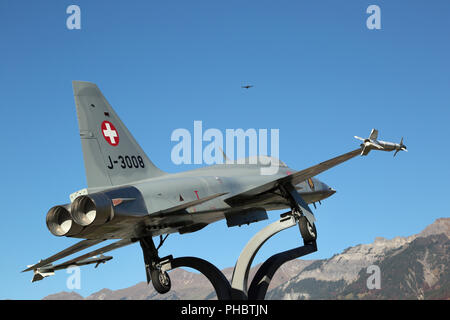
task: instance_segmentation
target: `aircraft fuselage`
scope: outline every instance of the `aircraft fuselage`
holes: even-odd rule
[[[277,175],[260,175],[261,165],[245,164],[219,164],[183,172],[165,175],[158,177],[135,182],[133,186],[141,192],[148,213],[139,213],[116,217],[103,225],[92,227],[88,227],[75,237],[80,238],[101,239],[138,238],[148,234],[155,235],[179,232],[179,229],[191,225],[195,215],[195,225],[206,225],[225,218],[225,214],[255,208],[261,208],[267,211],[274,210],[289,209],[289,204],[285,198],[275,192],[261,195],[252,199],[251,203],[229,205],[220,197],[192,207],[186,210],[181,214],[164,217],[157,217],[160,211],[183,203],[200,199],[214,194],[227,193],[226,196],[242,193],[266,182],[297,172],[289,167],[279,167]],[[323,200],[336,192],[317,178],[312,178],[294,186],[308,204]],[[100,189],[95,189],[88,192],[105,191]],[[125,186],[113,186],[119,188]]]

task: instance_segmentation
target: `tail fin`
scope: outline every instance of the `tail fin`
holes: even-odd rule
[[[104,187],[124,184],[165,174],[153,164],[135,140],[104,97],[96,84],[79,81],[73,81],[73,87],[84,159],[88,188]]]
[[[361,156],[365,156],[368,155],[371,150],[371,148],[367,145],[364,144],[363,147],[361,154]]]
[[[376,129],[372,129],[371,133],[370,134],[369,139],[373,140],[377,140],[378,138],[378,130]]]

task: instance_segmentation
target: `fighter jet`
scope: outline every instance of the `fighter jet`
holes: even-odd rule
[[[407,151],[406,147],[403,143],[403,136],[399,144],[377,140],[378,136],[378,130],[372,128],[369,138],[365,139],[357,136],[354,137],[364,142],[361,145],[362,149],[361,156],[365,156],[373,149],[384,151],[395,151],[394,158],[399,151]]]
[[[246,86],[241,86],[241,88],[243,88],[248,89],[253,87],[253,85],[244,85]]]
[[[260,163],[245,162],[241,164],[218,164],[178,173],[167,173],[158,168],[142,149],[95,84],[89,82],[73,81],[73,88],[88,187],[70,195],[70,203],[56,205],[49,210],[46,216],[47,229],[55,236],[84,239],[70,247],[23,270],[34,272],[33,281],[37,281],[71,265],[98,264],[112,259],[101,254],[138,242],[143,252],[147,279],[160,294],[170,290],[170,278],[162,267],[158,252],[168,235],[174,233],[184,234],[198,231],[210,224],[225,219],[228,227],[234,227],[268,219],[267,211],[289,209],[287,214],[298,218],[301,235],[305,241],[315,241],[317,234],[315,226],[315,217],[308,204],[322,201],[337,192],[314,176],[361,154],[368,153],[368,148],[375,144],[388,150],[389,144],[376,141],[376,131],[371,135],[369,147],[365,144],[361,147],[310,167],[299,171],[294,170],[278,159],[269,157]],[[54,262],[110,239],[117,239],[113,243],[54,266]],[[278,166],[278,172],[273,175],[262,175],[260,169],[269,163]],[[155,246],[153,237],[160,237],[159,245]],[[391,150],[401,150],[403,146]]]

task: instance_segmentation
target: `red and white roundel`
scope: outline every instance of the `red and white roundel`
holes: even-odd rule
[[[105,139],[109,144],[113,146],[117,146],[119,143],[119,137],[118,132],[112,123],[108,121],[103,121],[101,127],[101,131]]]

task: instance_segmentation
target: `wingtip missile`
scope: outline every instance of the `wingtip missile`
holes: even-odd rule
[[[40,281],[47,277],[54,275],[55,271],[52,264],[51,264],[35,269],[33,269],[33,277],[31,281],[32,283],[35,282]],[[28,266],[31,267],[33,266]]]
[[[408,151],[406,147],[403,143],[403,136],[401,139],[400,143],[395,143],[377,140],[378,136],[378,130],[372,129],[371,133],[369,138],[364,139],[357,136],[353,136],[357,139],[363,141],[361,145],[361,156],[366,156],[371,150],[390,151],[394,151],[394,158],[399,151]]]
[[[111,256],[104,256],[103,254],[95,256],[88,258],[79,260],[72,263],[67,263],[67,262],[56,265],[48,264],[36,268],[32,268],[38,264],[27,266],[28,268],[21,272],[33,270],[33,277],[31,282],[35,282],[40,281],[47,277],[54,275],[55,271],[69,268],[73,266],[77,266],[78,267],[91,264],[95,264],[95,269],[101,264],[105,263],[114,258]]]

